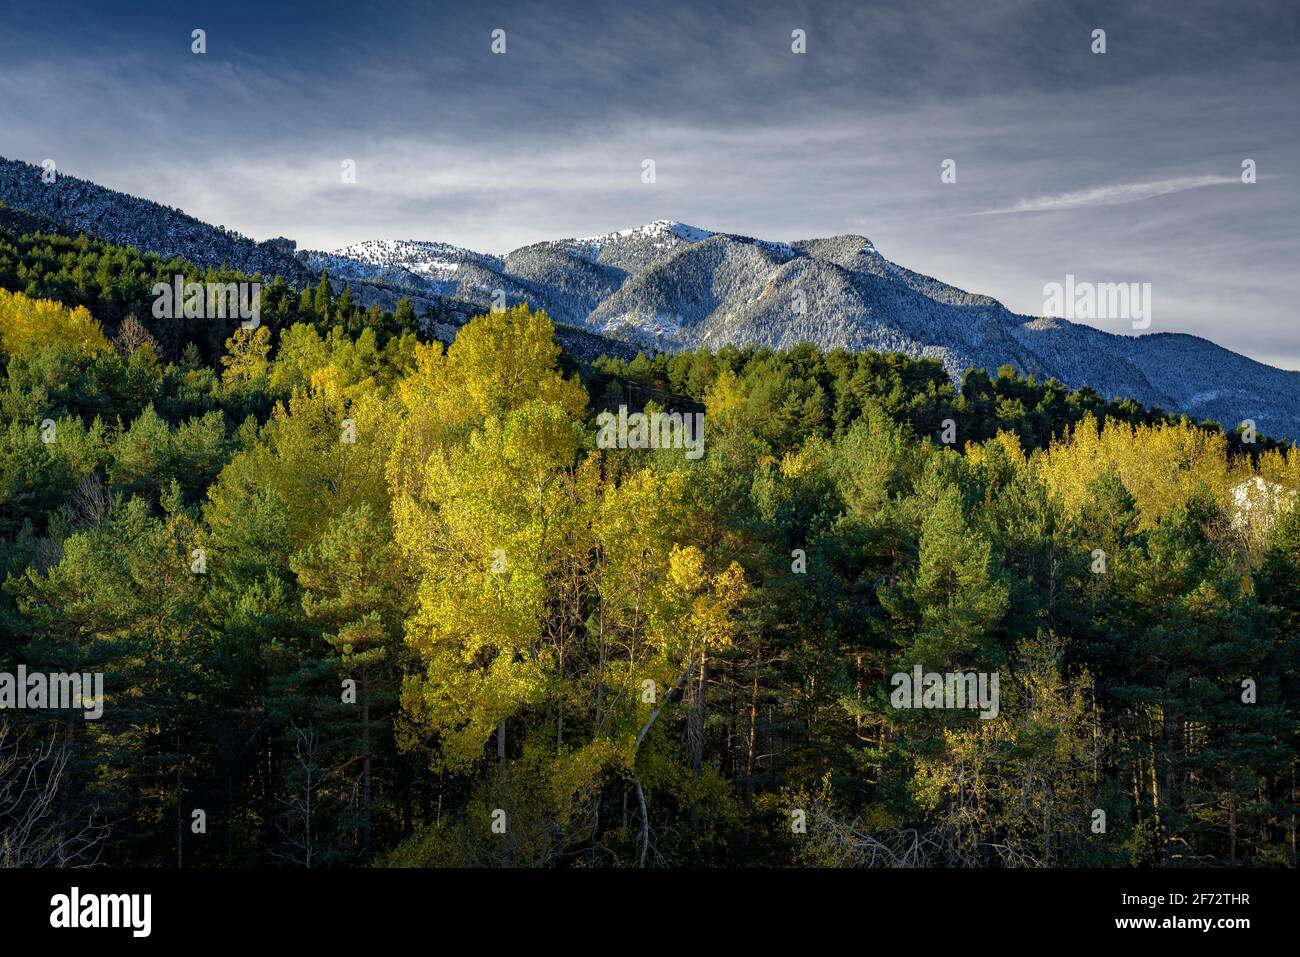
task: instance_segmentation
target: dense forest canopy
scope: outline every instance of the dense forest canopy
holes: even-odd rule
[[[262,281],[77,237],[30,231],[12,213],[0,223],[0,672],[103,672],[106,702],[98,721],[72,709],[0,713],[0,769],[44,774],[53,788],[43,809],[1,799],[0,846],[0,863],[99,861],[119,865],[994,865],[1294,864],[1300,598],[1300,450],[1003,370],[969,372],[958,390],[937,363],[891,354],[723,349],[581,364],[562,354],[547,315],[520,307],[475,317],[448,347],[428,337],[407,301],[393,313],[357,307],[348,289],[264,281],[260,322],[153,317],[151,288],[180,274],[200,282]],[[705,453],[597,446],[597,415],[625,406],[634,412],[703,412]],[[997,675],[1000,700],[995,718],[968,708],[898,707],[891,676],[914,673]]]

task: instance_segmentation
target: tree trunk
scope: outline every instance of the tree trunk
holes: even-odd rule
[[[747,744],[746,767],[745,800],[747,807],[752,807],[754,795],[754,782],[756,758],[756,725],[758,680],[756,672],[753,679],[749,712],[749,727]]]

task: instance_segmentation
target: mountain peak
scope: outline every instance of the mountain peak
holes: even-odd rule
[[[639,228],[635,231],[644,232],[666,232],[686,241],[693,242],[705,239],[714,234],[710,231],[672,220],[657,220]]]
[[[1014,314],[990,297],[964,291],[884,259],[867,237],[849,233],[782,244],[663,219],[589,238],[546,240],[497,256],[424,240],[375,240],[347,245],[333,253],[293,249],[287,242],[256,242],[172,209],[67,176],[45,185],[37,166],[0,159],[0,201],[65,230],[85,233],[169,258],[179,256],[199,267],[225,265],[253,275],[284,276],[295,287],[314,285],[324,268],[338,291],[351,282],[358,300],[392,310],[408,294],[437,329],[449,329],[505,300],[545,309],[557,323],[590,334],[614,335],[627,344],[672,350],[729,345],[780,349],[810,342],[824,349],[873,350],[934,358],[957,383],[967,368],[995,369],[1006,363],[1042,379],[1053,377],[1070,387],[1088,386],[1106,398],[1122,397],[1229,425],[1251,418],[1263,433],[1300,438],[1300,373],[1273,369],[1194,337],[1167,334],[1117,335],[1086,325]]]
[[[631,238],[655,238],[672,236],[688,242],[696,242],[710,237],[714,233],[673,220],[661,219],[639,226],[613,231],[605,234],[578,238],[571,241],[577,244],[603,245]]]

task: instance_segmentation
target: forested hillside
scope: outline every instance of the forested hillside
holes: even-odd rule
[[[177,209],[107,188],[81,179],[18,160],[0,158],[0,197],[11,205],[58,224],[74,234],[82,231],[144,251],[184,255],[188,260],[202,266],[234,265],[252,271],[276,272],[291,278],[305,278],[306,274],[292,256],[292,242],[285,249],[273,241],[260,243],[222,226],[213,226]]]
[[[1041,315],[1016,314],[989,296],[966,291],[886,259],[865,235],[844,235],[787,242],[758,239],[663,220],[598,236],[537,242],[500,258],[437,242],[379,240],[359,243],[328,253],[305,251],[298,257],[310,269],[353,281],[360,296],[382,288],[428,300],[434,308],[479,311],[522,304],[547,311],[559,328],[579,328],[658,351],[732,346],[786,349],[810,342],[823,350],[895,352],[938,361],[956,383],[969,368],[1013,368],[1019,373],[1090,389],[1113,401],[1129,399],[1233,427],[1245,422],[1266,433],[1289,438],[1300,436],[1300,373],[1270,367],[1198,337],[1167,331],[1122,335],[1060,317],[1057,307],[1045,303]],[[1138,321],[1121,325],[1123,332],[1147,327]]]
[[[0,768],[41,784],[15,798],[0,785],[0,861],[165,866],[486,866],[911,865],[1007,866],[1295,864],[1300,568],[1300,450],[1002,370],[968,372],[959,391],[939,363],[893,354],[731,348],[588,363],[560,348],[551,319],[524,306],[474,317],[448,346],[430,337],[410,306],[363,309],[325,280],[303,291],[275,277],[261,287],[261,324],[152,316],[154,282],[255,279],[6,222],[0,241],[0,672],[103,672],[103,717],[88,721],[80,710],[0,711]],[[600,414],[621,408],[703,414],[704,451],[600,447]],[[999,676],[998,712],[897,706],[890,677],[914,671]]]

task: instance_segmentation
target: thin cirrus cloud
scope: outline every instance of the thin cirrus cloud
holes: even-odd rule
[[[1114,184],[1020,200],[1010,206],[974,212],[967,215],[996,215],[1068,210],[1092,207],[1120,205],[1184,191],[1219,185],[1239,183],[1237,176],[1205,175],[1172,178],[1145,182]]]
[[[1291,368],[1300,368],[1300,333],[1294,321],[1300,193],[1286,187],[1300,132],[1295,123],[1297,30],[1294,0],[1187,0],[1178,4],[1057,3],[878,0],[713,0],[662,0],[630,5],[614,0],[491,0],[485,5],[377,0],[361,19],[347,0],[275,5],[246,0],[140,0],[132,5],[46,0],[7,11],[0,46],[0,155],[37,162],[51,156],[66,173],[169,205],[258,238],[289,236],[303,248],[331,249],[369,238],[429,238],[499,254],[542,239],[595,234],[667,217],[718,231],[785,240],[851,233],[866,235],[893,261],[1036,315],[1044,281],[1070,273],[1147,280],[1161,293],[1160,331],[1192,333]],[[1235,182],[1244,156],[1258,161],[1258,183],[1214,190]],[[508,28],[509,54],[493,55],[488,31]],[[940,163],[950,156],[961,168],[960,180],[940,181]],[[807,30],[807,53],[796,56],[789,41],[794,27]],[[194,27],[207,29],[207,54],[190,52]],[[1109,52],[1092,53],[1092,29],[1107,30]],[[356,161],[356,184],[339,183],[343,158]],[[656,159],[658,180],[641,182],[643,159]]]

